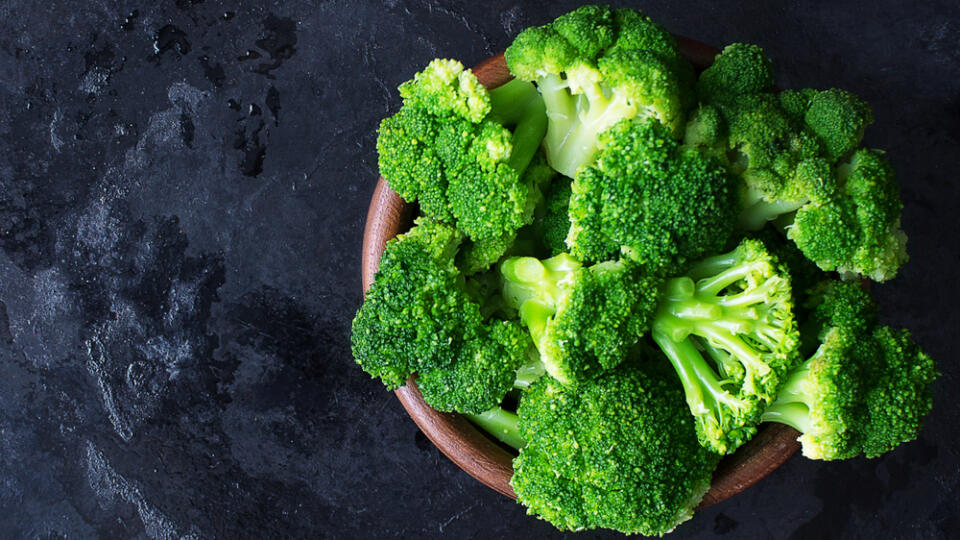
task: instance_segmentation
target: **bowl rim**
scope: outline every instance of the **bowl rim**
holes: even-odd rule
[[[513,471],[512,460],[515,454],[508,451],[460,414],[439,412],[427,405],[417,387],[415,377],[411,377],[405,385],[395,390],[395,394],[411,418],[434,445],[465,472],[497,492],[516,500],[516,496],[510,484]],[[705,508],[730,498],[757,483],[793,456],[800,447],[798,431],[784,424],[766,423],[760,425],[755,436],[733,453],[723,458],[714,473],[710,488],[697,508]],[[387,241],[409,228],[415,206],[404,202],[387,184],[381,175],[371,198],[366,220],[362,248],[362,283],[364,296],[372,283]],[[512,79],[502,52],[482,61],[471,69],[483,85],[493,88]],[[699,41],[681,36],[676,36],[681,53],[699,70],[708,67],[720,50]]]

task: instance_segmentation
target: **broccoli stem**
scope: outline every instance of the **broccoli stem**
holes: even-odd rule
[[[815,398],[807,389],[811,387],[809,380],[811,358],[791,372],[778,391],[777,397],[767,408],[761,416],[761,422],[776,422],[788,425],[803,433],[809,432],[811,428],[811,422],[809,412]]]
[[[736,228],[745,231],[756,231],[762,229],[768,222],[776,220],[785,215],[789,215],[805,205],[808,201],[795,202],[783,201],[768,202],[764,201],[759,201],[755,203],[747,206],[743,209],[738,217]]]
[[[768,407],[761,416],[761,422],[775,422],[785,424],[796,429],[802,433],[809,433],[811,426],[809,415],[809,408],[802,403],[794,402],[775,402]]]
[[[668,334],[655,327],[650,335],[660,347],[670,361],[682,383],[689,408],[696,415],[706,415],[717,410],[717,403],[725,403],[731,406],[737,406],[736,400],[722,387],[722,381],[718,378],[716,373],[689,339],[684,339],[676,341]]]
[[[518,79],[514,79],[490,91],[491,109],[491,118],[507,127],[512,127],[512,151],[508,164],[520,174],[524,172],[535,154],[547,130],[547,119],[543,100],[531,83]]]
[[[545,374],[545,367],[541,359],[539,354],[535,348],[531,348],[528,353],[529,358],[527,362],[517,369],[517,374],[514,382],[513,387],[517,389],[524,390],[530,386]]]
[[[549,124],[544,143],[548,161],[553,168],[564,175],[573,178],[578,168],[591,162],[597,150],[598,136],[622,119],[633,116],[636,106],[615,92],[608,97],[607,92],[597,84],[585,85],[577,95],[571,95],[568,82],[554,75],[549,75],[538,79],[539,88],[546,104]]]
[[[467,418],[479,427],[502,442],[518,450],[524,446],[525,442],[519,434],[518,421],[518,416],[514,413],[508,411],[500,407],[495,407],[479,414],[464,414]]]

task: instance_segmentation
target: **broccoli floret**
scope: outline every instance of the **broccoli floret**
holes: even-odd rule
[[[774,95],[768,76],[770,62],[758,47],[727,49],[700,78],[701,97],[710,101],[722,118],[722,126],[717,126],[716,115],[709,109],[693,116],[687,127],[687,143],[720,155],[725,154],[727,170],[743,179],[741,209],[736,228],[743,231],[759,230],[769,221],[776,220],[803,253],[823,270],[866,276],[881,282],[892,278],[907,259],[905,247],[906,237],[899,225],[901,203],[894,173],[880,151],[856,148],[873,117],[869,105],[855,95],[840,89],[787,91]],[[741,86],[734,75],[742,71],[751,74]],[[739,50],[735,57],[723,59]],[[837,161],[850,156],[847,162]]]
[[[549,123],[544,144],[551,167],[573,179],[578,168],[591,162],[597,147],[597,136],[621,120],[636,116],[658,118],[678,137],[682,134],[685,109],[692,105],[692,68],[681,56],[675,40],[667,31],[636,10],[615,10],[599,6],[585,6],[559,17],[548,25],[529,28],[520,33],[504,54],[511,73],[523,80],[535,82],[545,102]]]
[[[412,80],[399,86],[404,105],[399,112],[381,123],[377,144],[380,170],[390,187],[408,202],[418,202],[424,214],[440,221],[454,225],[474,241],[490,240],[514,232],[530,218],[526,213],[532,188],[521,179],[547,128],[543,102],[531,83],[515,80],[489,91],[459,62],[451,60],[435,60]]]
[[[697,444],[690,416],[684,413],[683,398],[678,385],[665,374],[649,369],[650,361],[642,368],[628,361],[618,369],[573,389],[548,378],[541,379],[523,395],[518,412],[520,433],[526,441],[514,463],[514,473],[511,483],[520,501],[534,514],[564,530],[606,528],[647,535],[663,535],[690,517],[708,487],[719,457]]]
[[[714,148],[720,146],[726,135],[726,126],[719,110],[715,107],[701,102],[691,114],[685,129],[684,145],[695,147]],[[727,158],[725,152],[716,152],[717,157],[721,159]]]
[[[763,420],[787,424],[802,432],[800,439],[804,455],[812,459],[835,460],[858,456],[877,457],[903,443],[915,439],[932,405],[931,385],[938,374],[932,359],[921,350],[906,330],[895,330],[877,323],[875,306],[867,293],[852,283],[835,282],[828,286],[813,316],[821,326],[821,344],[811,358],[791,372],[776,399],[763,413]]]
[[[899,267],[907,261],[906,236],[900,227],[901,202],[898,185],[893,170],[881,151],[862,149],[855,152],[850,162],[837,168],[837,176],[841,186],[837,195],[824,204],[808,204],[799,209],[788,229],[787,236],[794,241],[802,252],[824,270],[866,276],[876,281],[885,281],[894,277]]]
[[[813,94],[803,117],[806,124],[822,141],[828,158],[834,162],[842,158],[859,145],[866,127],[873,123],[873,114],[869,104],[854,94],[840,89],[830,89]]]
[[[402,385],[415,371],[419,376],[419,386],[427,403],[441,411],[481,412],[497,405],[512,386],[517,370],[526,360],[531,343],[527,332],[515,322],[484,318],[480,304],[471,296],[466,283],[452,262],[462,237],[456,229],[422,218],[414,228],[388,243],[374,281],[353,323],[352,343],[355,360],[371,376],[380,378],[387,387],[393,389]]]
[[[585,267],[565,253],[542,261],[532,257],[514,257],[506,259],[501,265],[504,282],[503,294],[507,304],[519,311],[520,320],[528,328],[548,374],[565,384],[573,384],[593,376],[602,370],[616,367],[625,357],[629,348],[639,340],[646,331],[656,302],[658,278],[642,276],[633,265],[623,261],[609,261]]]
[[[807,88],[798,90],[789,89],[783,90],[777,94],[780,105],[783,110],[792,120],[798,124],[802,124],[806,113],[810,106],[810,102],[819,91]]]
[[[460,250],[457,257],[457,267],[467,276],[486,270],[510,252],[515,251],[523,252],[525,247],[523,239],[518,243],[518,236],[523,229],[506,232],[496,237],[478,240],[466,240]],[[537,152],[524,173],[522,183],[530,189],[523,215],[523,224],[531,224],[535,219],[535,211],[541,204],[544,198],[543,189],[551,189],[551,184],[556,174],[548,165],[542,152]]]
[[[782,377],[798,360],[799,335],[794,317],[789,275],[757,240],[743,240],[733,252],[708,258],[694,265],[685,276],[667,280],[663,285],[662,296],[653,321],[651,335],[673,365],[683,385],[689,407],[694,416],[697,434],[702,444],[721,454],[731,453],[754,434],[764,407],[774,399]]]
[[[728,100],[739,95],[772,91],[774,83],[772,63],[760,47],[752,44],[734,43],[724,48],[711,65],[701,73],[696,85],[697,94],[702,101],[709,103]]]
[[[572,180],[562,175],[553,180],[545,197],[543,212],[536,220],[534,224],[537,228],[545,246],[552,256],[568,251],[565,241],[570,229],[569,205],[572,192],[571,187]]]
[[[721,250],[728,239],[734,221],[738,194],[736,179],[726,171],[718,161],[700,149],[681,146],[660,122],[650,119],[635,119],[622,122],[600,136],[601,149],[594,164],[581,170],[573,182],[569,210],[571,225],[567,241],[571,254],[583,261],[598,261],[612,259],[619,253],[651,271],[676,271],[686,262]]]

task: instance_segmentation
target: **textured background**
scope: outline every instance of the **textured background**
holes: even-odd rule
[[[363,2],[65,1],[0,0],[0,536],[7,537],[420,537],[560,537],[550,527],[459,471],[420,434],[393,396],[354,365],[349,352],[349,321],[360,302],[359,251],[364,215],[377,174],[374,144],[377,122],[400,105],[395,88],[434,56],[456,57],[468,65],[504,48],[525,25],[540,24],[575,6],[574,2]],[[945,373],[936,385],[935,408],[920,439],[881,459],[824,464],[796,457],[746,494],[697,514],[674,538],[754,537],[945,538],[960,534],[956,346],[960,244],[956,230],[960,137],[960,11],[955,3],[884,0],[865,3],[804,2],[743,4],[635,2],[671,30],[718,46],[737,40],[762,44],[775,61],[780,86],[842,86],[872,101],[878,122],[867,132],[866,143],[886,149],[900,176],[912,259],[896,281],[874,289],[888,323],[911,328]]]

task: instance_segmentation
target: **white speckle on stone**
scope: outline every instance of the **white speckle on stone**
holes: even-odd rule
[[[86,441],[87,466],[86,471],[88,483],[97,496],[102,507],[108,507],[119,501],[129,503],[135,506],[143,524],[146,536],[155,540],[199,540],[201,536],[194,525],[188,534],[179,534],[172,520],[147,501],[138,487],[117,472],[104,455],[91,441]]]
[[[62,119],[63,115],[60,109],[57,109],[49,125],[50,142],[55,151],[59,152],[64,143],[63,139],[57,134],[57,126]]]

